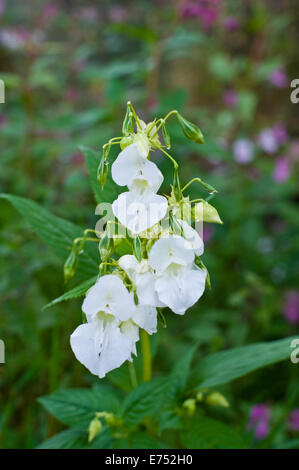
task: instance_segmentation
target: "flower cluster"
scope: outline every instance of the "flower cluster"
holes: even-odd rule
[[[86,322],[77,327],[71,336],[71,346],[77,359],[93,373],[101,378],[108,372],[120,366],[126,361],[132,361],[132,355],[136,355],[136,344],[140,336],[140,329],[150,335],[156,332],[159,318],[165,327],[165,319],[162,309],[167,307],[177,314],[182,315],[202,296],[206,285],[210,286],[209,274],[200,257],[205,249],[202,238],[192,224],[206,222],[222,223],[216,209],[204,199],[191,200],[183,194],[190,184],[196,181],[212,194],[217,191],[199,178],[195,178],[181,188],[178,173],[178,164],[166,150],[170,148],[170,139],[165,123],[170,116],[175,115],[185,135],[193,141],[203,143],[203,138],[199,129],[176,111],[172,111],[163,119],[158,119],[146,125],[139,117],[129,102],[123,126],[123,137],[112,139],[103,146],[103,154],[98,171],[98,179],[103,189],[108,174],[109,154],[112,145],[119,144],[122,150],[111,166],[111,175],[115,185],[128,187],[128,191],[122,192],[112,204],[113,220],[107,220],[103,233],[97,234],[101,238],[87,238],[86,234],[93,231],[87,230],[83,238],[74,240],[73,250],[65,264],[65,274],[67,279],[74,274],[78,255],[84,248],[86,241],[97,241],[101,258],[99,278],[86,294],[82,307]],[[164,178],[156,164],[149,159],[152,149],[158,149],[171,159],[174,166],[174,180],[169,197],[157,194]],[[117,248],[125,236],[127,251],[119,256]],[[119,237],[119,232],[111,229],[120,227],[126,231]],[[159,130],[162,134],[164,145],[160,143]]]

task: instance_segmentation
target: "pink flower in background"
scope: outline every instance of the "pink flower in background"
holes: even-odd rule
[[[123,22],[127,19],[128,15],[128,13],[127,9],[120,5],[116,5],[109,10],[109,16],[112,22],[119,23]]]
[[[214,229],[210,224],[206,224],[206,222],[203,226],[203,240],[205,244],[209,243],[213,237]]]
[[[271,154],[275,153],[278,149],[278,143],[276,138],[275,133],[272,128],[266,128],[260,133],[258,138],[258,142],[261,148],[267,153]]]
[[[248,139],[242,138],[243,139],[238,139],[234,142],[233,147],[233,152],[234,158],[238,163],[242,164],[246,164],[252,161],[254,156],[254,150],[252,142]]]
[[[183,19],[194,18],[198,18],[202,23],[205,29],[210,29],[217,21],[219,16],[219,12],[220,0],[188,0],[183,3],[181,10],[181,14]]]
[[[48,21],[50,21],[56,17],[58,13],[58,8],[56,4],[54,3],[50,3],[46,4],[43,10],[43,18],[47,20]]]
[[[224,103],[229,107],[234,107],[237,105],[238,101],[238,95],[236,91],[232,89],[230,89],[225,92],[223,96]]]
[[[285,181],[289,178],[290,172],[290,164],[288,158],[284,156],[280,156],[276,161],[273,176],[274,181],[278,183],[281,183]]]
[[[240,29],[240,23],[238,19],[238,18],[231,16],[224,18],[224,26],[227,31],[230,32]]]
[[[4,0],[0,0],[0,17],[4,12],[5,4]]]
[[[0,115],[0,128],[2,128],[7,123],[7,119],[5,115]]]
[[[299,292],[294,290],[291,290],[287,292],[285,296],[284,315],[286,319],[289,324],[298,324],[299,322]]]
[[[247,425],[247,429],[253,429],[255,437],[260,440],[264,438],[268,435],[270,428],[269,424],[270,416],[270,409],[267,405],[263,404],[256,404],[251,408],[250,412],[249,421]]]
[[[293,409],[289,415],[287,421],[287,425],[288,429],[292,431],[299,432],[299,409]]]
[[[283,68],[280,68],[275,70],[270,74],[269,79],[270,83],[273,85],[278,88],[283,88],[287,87],[289,81],[285,71]]]
[[[282,124],[277,124],[273,126],[272,130],[274,134],[276,140],[279,145],[282,145],[288,141],[288,134],[286,129],[284,125]]]

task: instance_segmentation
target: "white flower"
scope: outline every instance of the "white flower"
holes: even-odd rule
[[[128,291],[120,278],[114,275],[105,275],[99,279],[93,287],[89,290],[83,303],[82,308],[87,318],[87,323],[78,326],[71,336],[71,346],[77,359],[94,374],[102,378],[110,371],[120,366],[127,360],[132,360],[131,355],[136,353],[136,343],[139,339],[139,327],[143,328],[150,334],[156,332],[157,322],[157,312],[153,307],[136,306],[134,302],[133,293]]]
[[[167,200],[164,196],[158,195],[149,190],[146,183],[144,185],[141,180],[135,181],[132,191],[122,193],[113,203],[112,206],[113,213],[120,223],[129,229],[133,234],[137,234],[151,227],[160,221],[166,214],[168,205]]]
[[[144,158],[137,143],[133,143],[124,149],[118,156],[112,165],[111,171],[113,180],[120,186],[127,186],[131,190],[134,185],[135,180],[142,180],[144,187],[149,187],[153,192],[157,192],[163,181],[163,175],[154,163]]]
[[[204,250],[204,244],[202,239],[196,230],[191,227],[187,222],[183,220],[177,219],[178,223],[181,225],[183,232],[182,236],[190,243],[196,255],[199,256],[203,254]]]
[[[156,272],[155,290],[158,295],[160,301],[172,309],[174,313],[182,314],[198,300],[203,293],[205,288],[206,271],[199,268],[194,264],[194,249],[191,243],[187,241],[182,237],[175,235],[171,235],[167,238],[161,238],[154,244],[150,252],[149,259],[149,264]]]
[[[136,287],[136,291],[138,298],[139,304],[144,305],[155,307],[161,307],[166,306],[159,299],[156,291],[155,290],[155,283],[156,279],[155,275],[151,269],[148,260],[144,259],[139,263],[134,255],[123,255],[118,261],[119,266],[125,271]]]

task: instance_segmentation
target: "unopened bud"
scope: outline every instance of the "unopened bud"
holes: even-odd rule
[[[78,262],[78,253],[76,245],[74,245],[64,265],[64,278],[65,282],[68,282],[74,275],[75,274]]]
[[[102,262],[103,261],[107,260],[109,257],[113,247],[113,240],[111,236],[109,235],[109,231],[107,227],[100,241],[99,246],[99,251]]]
[[[192,398],[189,398],[184,401],[182,406],[187,412],[191,417],[194,413],[196,409],[196,399]]]
[[[202,144],[204,143],[204,139],[203,135],[201,131],[197,126],[186,119],[179,113],[176,114],[176,115],[183,132],[186,137],[194,142]]]
[[[193,212],[194,220],[198,222],[199,221],[207,222],[208,223],[214,223],[223,224],[223,223],[215,207],[210,204],[206,201],[202,200],[201,202],[196,203],[194,207],[193,208]]]
[[[136,236],[134,239],[134,253],[136,257],[139,262],[141,261],[143,256],[142,255],[142,246],[141,241],[139,236]]]
[[[133,116],[130,105],[130,102],[128,102],[127,107],[126,114],[123,122],[122,129],[122,134],[126,136],[134,132],[134,121]]]
[[[96,417],[90,422],[88,429],[88,441],[89,443],[93,441],[97,435],[101,432],[103,425],[100,420]]]
[[[224,407],[228,407],[230,406],[228,402],[224,396],[221,393],[217,392],[212,392],[207,396],[205,400],[208,405],[215,406]]]

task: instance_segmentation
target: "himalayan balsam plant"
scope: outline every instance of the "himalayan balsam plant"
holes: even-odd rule
[[[185,193],[191,183],[199,181],[212,195],[217,191],[197,177],[181,188],[177,162],[164,148],[170,149],[170,138],[165,123],[170,116],[176,116],[185,135],[195,142],[204,143],[203,135],[198,127],[186,120],[176,111],[172,111],[164,118],[145,124],[137,115],[129,101],[123,124],[123,136],[114,138],[103,146],[103,153],[98,169],[98,181],[104,191],[109,165],[109,153],[112,145],[118,145],[122,149],[111,167],[112,180],[120,187],[127,187],[128,191],[123,192],[112,202],[112,210],[106,216],[103,231],[87,229],[84,236],[74,241],[72,250],[64,266],[66,282],[75,272],[79,255],[88,241],[98,244],[101,260],[98,279],[86,294],[82,307],[84,322],[71,334],[71,346],[77,359],[88,368],[91,373],[103,378],[108,373],[136,355],[136,343],[141,338],[144,368],[143,372],[144,380],[151,379],[151,360],[149,336],[156,333],[158,320],[166,327],[163,309],[168,306],[175,314],[183,315],[202,295],[209,282],[208,272],[200,258],[204,250],[204,244],[198,232],[192,227],[192,223],[204,221],[222,223],[215,208],[206,201],[201,199],[191,201]],[[174,178],[169,196],[157,195],[164,178],[157,166],[151,159],[151,151],[158,149],[173,162]],[[163,145],[158,134],[161,129]],[[120,256],[120,242],[122,247]]]
[[[103,145],[102,157],[98,151],[83,147],[92,187],[98,204],[96,214],[101,216],[94,229],[83,230],[75,224],[55,216],[34,202],[15,195],[2,194],[31,224],[34,229],[64,262],[64,280],[72,284],[71,288],[43,308],[59,305],[64,301],[84,296],[82,307],[82,320],[70,337],[71,347],[76,357],[94,376],[95,385],[90,389],[61,389],[38,400],[47,410],[69,428],[47,439],[39,448],[237,448],[250,446],[250,432],[245,428],[236,431],[222,421],[221,408],[228,408],[231,404],[218,388],[259,368],[289,358],[291,338],[241,347],[194,359],[198,344],[191,345],[166,374],[152,378],[152,360],[157,349],[156,332],[170,323],[174,315],[183,315],[199,300],[206,288],[211,289],[209,273],[201,258],[204,248],[201,233],[202,223],[222,223],[217,210],[209,202],[217,191],[197,176],[181,186],[179,175],[179,166],[173,155],[167,125],[169,117],[176,118],[185,136],[196,143],[203,144],[204,138],[198,127],[187,120],[177,111],[171,111],[164,117],[145,124],[138,116],[129,101],[123,124],[122,136],[113,138]],[[168,194],[158,194],[164,178],[154,161],[153,150],[170,159],[173,166],[173,182]],[[201,185],[208,197],[190,200],[187,189],[194,183]],[[113,159],[111,149],[115,146],[121,147],[117,157]]]

